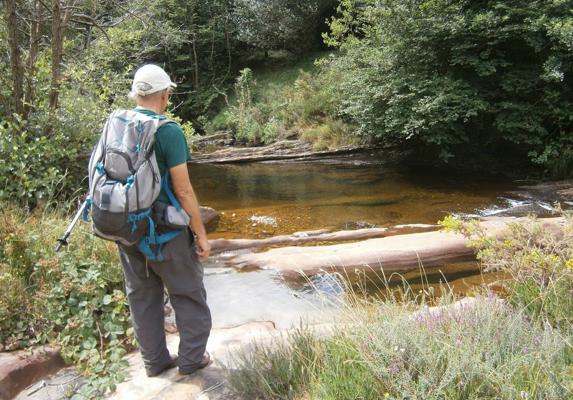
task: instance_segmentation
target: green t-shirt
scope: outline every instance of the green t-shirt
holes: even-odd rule
[[[160,173],[162,178],[169,169],[178,165],[185,163],[191,159],[188,145],[182,130],[178,124],[171,121],[158,129],[155,136],[156,140],[154,145],[156,158]],[[133,110],[149,116],[159,115],[153,111],[137,107]],[[167,195],[162,188],[157,200],[166,203],[170,203]],[[173,191],[173,187],[170,180],[170,186]]]

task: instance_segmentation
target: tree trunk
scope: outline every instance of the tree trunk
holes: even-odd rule
[[[196,35],[197,34],[193,33],[192,47],[194,56],[194,90],[197,91],[199,90],[199,73],[198,60],[196,48]]]
[[[12,105],[15,112],[22,115],[24,111],[23,92],[23,77],[24,73],[21,58],[21,52],[18,34],[18,21],[17,12],[18,0],[6,0],[6,4],[5,17],[8,36],[8,41],[10,49],[10,61],[13,89],[13,100]]]
[[[227,65],[227,69],[223,82],[226,80],[231,73],[232,65],[232,55],[230,41],[229,33],[226,24],[225,26],[225,33],[226,45],[228,62]]]
[[[36,73],[36,62],[39,49],[40,33],[40,29],[42,18],[42,8],[40,5],[38,0],[33,1],[32,20],[30,24],[30,45],[27,63],[27,84],[24,105],[24,116],[26,119],[33,107],[35,94],[34,91],[34,80]]]
[[[64,31],[61,5],[59,0],[52,0],[52,63],[51,67],[52,71],[51,86],[49,98],[49,105],[51,110],[57,109],[59,104],[59,94],[61,82],[61,62],[63,57]]]

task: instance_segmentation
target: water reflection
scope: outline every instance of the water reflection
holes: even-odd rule
[[[515,184],[505,179],[495,179],[478,176],[459,175],[428,170],[413,170],[380,161],[380,156],[364,155],[350,155],[343,157],[306,162],[258,163],[226,165],[190,164],[190,174],[195,188],[202,203],[223,212],[220,222],[212,237],[261,237],[322,228],[345,229],[359,222],[370,226],[383,226],[414,223],[433,223],[450,213],[474,213],[494,205],[504,206],[500,195],[515,188]],[[251,222],[252,216],[274,218],[278,226],[265,226]]]
[[[303,162],[255,163],[229,165],[191,164],[189,170],[194,187],[202,204],[215,208],[222,214],[210,238],[258,238],[309,230],[328,228],[335,230],[377,226],[384,227],[405,224],[434,224],[448,214],[466,216],[551,214],[551,203],[543,199],[514,197],[518,185],[507,179],[415,168],[384,161],[388,158],[381,154],[356,154]],[[471,294],[478,287],[504,277],[492,274],[480,275],[476,263],[432,268],[422,274],[417,271],[389,279],[376,274],[356,276],[319,275],[307,281],[271,283],[268,289],[271,293],[273,284],[284,289],[284,284],[302,296],[323,297],[337,299],[351,292],[360,293],[364,296],[384,296],[398,292],[406,286],[412,293],[425,294],[427,290],[437,295],[451,289],[458,294]]]

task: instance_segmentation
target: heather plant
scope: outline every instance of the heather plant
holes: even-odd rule
[[[417,308],[416,304],[392,302],[359,302],[343,311],[345,324],[340,324],[328,334],[314,332],[308,328],[296,330],[270,343],[256,343],[237,358],[234,368],[227,371],[230,384],[237,395],[246,398],[273,399],[338,399],[342,398],[435,399],[565,399],[573,394],[570,366],[572,353],[570,345],[552,326],[534,323],[516,308],[491,295],[460,303],[447,296],[434,308]]]

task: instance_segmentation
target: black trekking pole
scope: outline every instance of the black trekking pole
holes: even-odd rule
[[[83,214],[89,207],[90,202],[89,201],[89,197],[86,198],[75,215],[62,237],[58,239],[56,244],[55,251],[57,252],[63,247],[68,245],[68,239],[72,232],[77,222]]]

